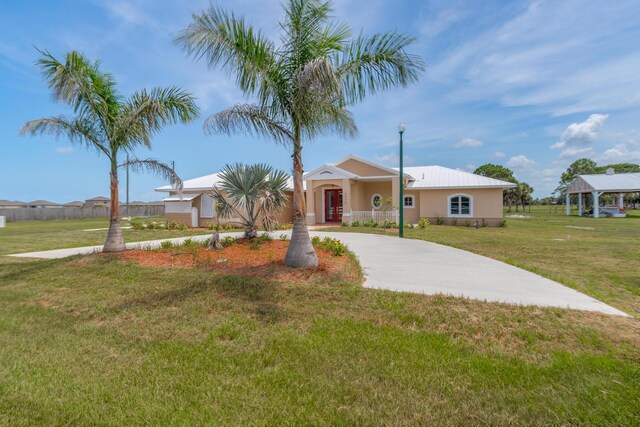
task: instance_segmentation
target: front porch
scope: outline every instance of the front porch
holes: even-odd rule
[[[379,222],[386,220],[391,221],[398,221],[398,191],[397,178],[375,181],[356,181],[349,178],[338,180],[307,180],[306,196],[307,218],[307,225],[324,224],[332,224],[344,222],[350,224],[354,221],[360,222],[373,220]]]

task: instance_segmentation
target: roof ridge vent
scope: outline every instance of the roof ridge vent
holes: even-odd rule
[[[606,175],[614,175],[615,173],[615,172],[614,168],[611,168],[611,167],[606,170]]]

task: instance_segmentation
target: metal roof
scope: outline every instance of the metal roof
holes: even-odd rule
[[[476,188],[514,188],[515,184],[462,171],[439,166],[404,167],[404,176],[410,180],[407,188],[416,189]],[[210,190],[214,185],[220,182],[219,174],[216,173],[183,181],[183,192],[200,191]],[[340,172],[340,177],[349,177],[357,180],[386,179],[391,179],[393,175],[376,177],[361,177],[332,164],[328,164],[319,167],[304,176],[305,181],[308,176],[316,180],[323,171],[330,172]],[[154,189],[160,192],[177,192],[170,184]],[[388,168],[365,160],[367,164],[397,173],[399,168]],[[293,180],[290,176],[287,186],[289,190],[293,190]],[[364,161],[356,156],[349,156],[340,162],[351,159]],[[328,174],[327,179],[336,178]],[[304,190],[307,182],[303,181]]]
[[[211,190],[214,185],[219,183],[221,180],[218,172],[213,174],[207,175],[183,181],[183,192],[196,191],[206,191]],[[165,185],[154,189],[155,191],[162,192],[178,192],[172,185]],[[292,191],[293,188],[293,178],[289,177],[287,184],[287,188]]]
[[[516,185],[512,183],[483,176],[463,171],[452,169],[440,166],[419,166],[415,167],[405,167],[403,171],[415,179],[406,186],[411,189],[436,189],[459,188],[514,188]]]
[[[191,201],[201,195],[201,193],[192,193],[190,194],[184,194],[168,197],[164,199],[163,198],[163,202],[174,202],[187,201]]]
[[[585,192],[585,190],[611,192],[635,192],[640,191],[640,173],[634,173],[606,174],[592,174],[578,175],[571,185],[568,192],[570,193]],[[581,185],[580,180],[587,186]]]

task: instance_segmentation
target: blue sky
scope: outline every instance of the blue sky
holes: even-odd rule
[[[488,162],[503,164],[513,169],[517,177],[533,185],[539,198],[554,190],[561,172],[576,158],[588,156],[602,163],[629,161],[640,162],[640,29],[640,1],[586,1],[441,1],[339,0],[335,2],[335,17],[350,24],[356,33],[397,30],[414,34],[418,39],[410,51],[423,57],[428,69],[419,83],[409,88],[388,91],[352,108],[360,131],[355,141],[328,137],[308,143],[303,152],[306,171],[353,153],[394,167],[397,163],[397,123],[406,123],[405,146],[406,162],[411,165],[435,164],[467,170]],[[140,150],[136,155],[176,162],[176,171],[185,179],[215,172],[228,162],[267,162],[283,170],[291,170],[289,152],[267,141],[243,137],[203,136],[202,123],[205,117],[244,99],[228,75],[187,58],[171,41],[176,32],[188,25],[191,12],[207,7],[208,1],[152,0],[130,1],[62,1],[8,0],[0,4],[0,199],[32,200],[42,198],[62,202],[109,194],[107,160],[60,139],[19,137],[18,130],[27,120],[67,112],[64,106],[54,104],[41,76],[33,65],[38,56],[33,46],[51,51],[57,58],[73,48],[102,61],[104,69],[114,74],[124,95],[144,87],[179,85],[195,94],[204,116],[194,125],[168,127],[155,139],[152,151]],[[230,0],[217,2],[243,16],[276,40],[281,9],[278,0]],[[131,200],[154,200],[162,197],[152,189],[163,184],[157,177],[133,174],[131,182]]]

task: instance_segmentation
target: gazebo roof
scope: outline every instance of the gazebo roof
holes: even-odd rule
[[[578,175],[571,184],[569,188],[568,193],[572,194],[589,192],[593,191],[608,192],[636,192],[640,191],[640,173],[623,173],[621,174],[592,174]]]

